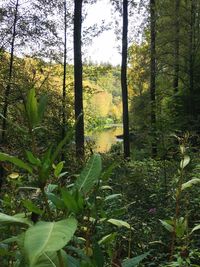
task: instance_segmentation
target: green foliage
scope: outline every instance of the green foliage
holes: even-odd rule
[[[30,266],[35,266],[39,257],[47,252],[55,252],[63,248],[72,238],[77,227],[77,222],[73,217],[68,219],[56,222],[39,222],[35,225],[31,227],[25,232],[24,241],[24,249],[27,256],[28,260]]]
[[[125,227],[129,229],[132,227],[126,222],[121,220],[112,219],[109,219],[108,222],[119,227]]]
[[[190,158],[187,154],[187,149],[186,147],[188,139],[188,135],[186,133],[181,140],[180,147],[181,160],[180,164],[180,168],[178,171],[178,176],[173,184],[174,188],[175,210],[175,212],[172,219],[166,220],[160,220],[165,229],[171,234],[170,249],[171,247],[170,255],[171,259],[176,257],[176,252],[180,253],[180,258],[178,255],[177,260],[166,266],[181,266],[185,264],[190,264],[192,257],[189,252],[191,244],[188,241],[190,237],[188,221],[188,213],[189,215],[188,208],[190,199],[188,197],[187,192],[188,188],[192,187],[193,185],[198,184],[199,180],[198,178],[189,180],[190,181],[185,182],[186,177],[186,170],[190,162]],[[191,235],[196,229],[199,230],[198,226],[191,231]],[[183,203],[181,202],[183,197]],[[176,249],[176,243],[178,244]]]
[[[30,212],[41,215],[43,214],[43,211],[36,206],[31,200],[24,200],[23,202],[23,206]]]
[[[38,102],[36,96],[35,88],[32,88],[28,93],[27,98],[25,102],[25,111],[28,122],[29,131],[33,131],[38,125],[40,125],[44,118],[44,113],[46,109],[47,103],[47,96],[45,95],[41,96]]]
[[[69,212],[77,213],[81,211],[83,209],[84,201],[81,195],[76,190],[74,193],[69,191],[69,190],[63,188],[61,191],[62,199],[66,208],[67,208]]]
[[[160,220],[161,223],[167,231],[172,232],[174,231],[173,225],[172,227],[173,221],[171,220]]]
[[[64,162],[61,162],[54,166],[54,171],[49,172],[50,165],[51,151],[52,150],[48,150],[40,161],[36,160],[36,157],[31,153],[27,153],[30,163],[33,167],[34,175],[40,177],[37,179],[38,187],[42,189],[46,212],[37,207],[30,199],[23,200],[23,205],[30,213],[39,215],[43,218],[48,217],[51,221],[54,213],[52,208],[46,201],[47,198],[55,206],[56,210],[63,210],[64,214],[67,209],[68,214],[77,214],[78,217],[85,209],[90,210],[91,214],[96,213],[97,218],[87,217],[86,222],[85,230],[88,235],[92,227],[96,228],[96,224],[100,226],[106,219],[99,217],[98,211],[102,210],[103,206],[97,205],[96,199],[92,200],[95,195],[93,195],[93,189],[98,190],[100,181],[99,179],[101,174],[102,168],[101,158],[98,154],[94,154],[87,163],[85,167],[71,189],[63,188],[60,191],[62,196],[58,197],[53,191],[57,189],[57,186],[49,185],[45,193],[43,187],[48,183],[49,174],[53,172],[56,178],[58,178],[64,166],[63,167]],[[54,262],[60,262],[60,256],[66,264],[66,258],[63,254],[62,250],[72,238],[77,227],[77,221],[72,217],[58,221],[53,221],[49,222],[45,221],[40,221],[32,225],[31,221],[19,214],[11,216],[1,213],[0,215],[1,221],[4,225],[10,223],[15,225],[18,224],[27,225],[28,229],[23,232],[25,234],[3,241],[3,244],[17,242],[21,254],[28,263],[23,262],[29,266],[50,266],[50,264],[57,264]],[[87,267],[90,264],[98,264],[94,266],[104,266],[104,261],[101,255],[103,255],[100,246],[93,242],[89,245],[85,246]],[[115,219],[108,219],[107,222],[120,228],[123,227],[130,229],[130,225],[126,221]],[[100,244],[108,244],[113,242],[113,238],[101,238]],[[81,195],[91,195],[92,199],[84,200]],[[108,197],[101,201],[101,205],[107,202]],[[41,177],[45,183],[46,184],[41,184]],[[111,195],[110,200],[113,200],[113,195]],[[43,171],[43,176],[41,176],[41,171]],[[90,250],[93,251],[90,256]],[[57,251],[57,260],[55,254]],[[44,178],[46,173],[47,177]],[[90,240],[90,236],[87,242]],[[82,223],[84,223],[85,218]]]
[[[7,139],[7,143],[3,145],[0,154],[0,169],[5,173],[0,198],[0,234],[1,238],[0,249],[0,266],[69,267],[104,267],[111,266],[118,262],[124,267],[133,266],[146,266],[150,267],[165,266],[199,266],[200,251],[199,230],[199,186],[200,176],[198,131],[199,127],[200,88],[199,75],[200,55],[199,51],[198,20],[200,11],[198,1],[180,1],[180,15],[175,17],[175,6],[169,1],[156,1],[157,21],[156,59],[157,63],[156,78],[156,140],[158,147],[158,156],[154,159],[150,158],[151,140],[151,106],[149,91],[150,72],[149,65],[149,30],[147,25],[146,40],[141,44],[132,44],[129,49],[128,79],[131,129],[134,134],[130,137],[133,144],[133,157],[127,162],[122,159],[119,144],[105,155],[94,154],[91,156],[88,148],[85,159],[80,162],[74,156],[73,134],[74,130],[73,89],[73,65],[67,65],[66,98],[66,137],[60,141],[62,126],[61,116],[62,96],[61,92],[63,67],[61,64],[45,62],[41,60],[27,57],[21,59],[14,57],[13,71],[14,75],[9,101]],[[102,129],[107,125],[121,121],[122,110],[121,99],[120,68],[107,65],[91,65],[84,65],[83,76],[85,126],[87,130]],[[2,109],[5,101],[4,94],[7,86],[10,54],[1,50],[0,55],[1,64],[0,69],[0,105]],[[187,129],[195,131],[194,139],[180,133],[176,141],[172,140],[171,133]],[[178,92],[174,90],[175,65],[179,64],[178,79]],[[175,44],[179,37],[179,60],[175,58]],[[175,35],[175,27],[177,18],[180,24],[179,36]],[[192,3],[197,6],[192,14]],[[180,151],[176,151],[179,142]]]
[[[109,190],[104,196],[100,193],[107,188],[113,189],[106,184],[114,169],[114,165],[110,167],[102,173],[102,160],[100,154],[93,154],[85,164],[85,166],[73,183],[60,185],[62,178],[69,173],[65,171],[65,161],[59,161],[59,156],[67,142],[71,136],[73,131],[69,131],[64,139],[54,148],[51,146],[38,155],[37,150],[37,145],[33,146],[34,151],[26,150],[25,155],[27,162],[21,160],[4,153],[0,154],[1,161],[11,163],[16,167],[29,173],[28,177],[24,174],[29,185],[24,187],[24,181],[19,178],[20,174],[10,180],[15,182],[13,189],[18,199],[19,207],[15,206],[10,199],[3,199],[2,202],[5,206],[11,208],[10,213],[15,209],[15,215],[11,216],[4,213],[0,213],[0,220],[4,229],[9,230],[9,224],[14,228],[15,237],[9,231],[4,234],[5,240],[0,241],[2,246],[8,245],[6,255],[9,261],[11,255],[9,255],[12,244],[16,244],[16,248],[11,257],[14,262],[20,266],[30,266],[34,267],[47,266],[90,266],[103,267],[106,262],[104,255],[111,260],[112,256],[111,252],[116,241],[117,235],[115,228],[127,228],[131,231],[131,227],[126,221],[110,217],[106,211],[107,203],[114,201],[120,194],[108,194]],[[29,110],[27,115],[32,127],[39,126],[41,122],[37,119],[35,113],[37,110],[37,103],[34,90],[29,93],[26,104]],[[78,254],[75,258],[66,253],[71,247]],[[37,197],[28,194],[28,190],[36,190]],[[18,190],[21,186],[25,191],[20,197]],[[35,140],[34,131],[30,133],[32,140]],[[20,213],[24,209],[29,213]],[[78,233],[79,237],[75,236],[75,231]],[[40,201],[37,200],[39,195]]]
[[[122,264],[122,267],[131,267],[138,266],[138,264],[144,260],[149,254],[150,253],[146,253],[144,254],[143,254],[139,256],[129,259],[125,260]]]
[[[0,214],[0,222],[6,224],[17,224],[17,223],[21,224],[25,224],[30,226],[31,224],[31,223],[25,216],[25,214],[18,214],[15,216],[11,216],[1,213]]]
[[[182,190],[184,190],[191,187],[196,184],[200,183],[200,179],[198,178],[194,178],[190,180],[185,183],[182,184],[181,189]]]
[[[6,161],[16,165],[18,167],[28,171],[28,172],[32,173],[32,169],[31,166],[30,166],[21,160],[14,156],[11,156],[7,154],[0,152],[0,161],[4,161],[4,162]]]
[[[97,182],[102,170],[101,163],[101,159],[100,155],[96,154],[94,154],[90,159],[85,168],[78,178],[75,183],[75,187],[76,189],[84,194],[87,194],[94,186]]]

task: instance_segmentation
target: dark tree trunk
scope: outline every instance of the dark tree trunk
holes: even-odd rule
[[[13,24],[13,28],[11,44],[10,58],[9,69],[8,81],[5,92],[4,99],[4,103],[3,110],[2,115],[3,113],[2,128],[2,136],[1,140],[2,144],[4,144],[6,140],[6,127],[7,127],[6,123],[8,110],[9,102],[9,97],[12,84],[13,69],[14,57],[14,52],[16,33],[16,26],[18,18],[18,14],[19,0],[17,0],[15,6],[14,20]]]
[[[81,157],[84,156],[84,127],[83,106],[83,99],[82,78],[82,62],[81,43],[81,39],[82,17],[82,0],[75,0],[74,17],[74,76],[75,98],[75,118],[77,123],[76,126],[75,135],[76,149],[76,153],[77,157]]]
[[[194,62],[195,46],[195,42],[194,38],[195,38],[194,34],[195,26],[195,4],[194,0],[190,0],[191,4],[190,9],[191,14],[190,15],[190,22],[189,45],[189,113],[190,117],[194,117],[195,113],[194,98]],[[190,124],[190,121],[189,122]]]
[[[124,157],[126,158],[130,157],[130,147],[129,128],[129,122],[128,103],[128,98],[127,79],[127,59],[128,39],[128,0],[123,0],[123,23],[122,50],[122,54],[121,73],[121,81],[122,93],[123,113],[123,127],[124,147]]]
[[[66,72],[67,54],[67,5],[66,0],[64,0],[64,54],[63,71],[63,89],[62,106],[62,110],[63,108],[62,115],[62,138],[63,140],[66,134]]]
[[[151,120],[152,138],[152,157],[155,157],[157,154],[156,134],[156,43],[156,19],[155,4],[155,0],[150,0],[150,18],[151,38],[151,47],[150,51],[151,55],[150,72],[150,90],[151,110]]]
[[[179,80],[179,54],[180,42],[179,38],[180,32],[180,0],[176,0],[175,3],[175,35],[174,52],[174,76],[173,85],[174,93],[176,93],[178,92]]]

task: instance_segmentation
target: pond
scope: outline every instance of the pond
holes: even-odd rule
[[[121,141],[115,137],[118,135],[121,135],[123,131],[122,126],[120,125],[114,125],[110,128],[104,129],[100,131],[95,131],[89,134],[89,138],[90,137],[93,142],[94,140],[95,146],[94,151],[97,152],[103,153],[108,152],[111,148],[112,145],[118,143],[116,142]]]

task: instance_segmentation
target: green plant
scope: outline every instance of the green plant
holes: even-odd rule
[[[172,237],[170,247],[170,262],[167,266],[197,266],[192,264],[191,259],[193,254],[193,250],[194,249],[190,248],[191,244],[191,238],[193,232],[200,229],[199,224],[190,231],[188,226],[189,214],[188,206],[190,201],[189,196],[187,192],[188,189],[197,184],[200,183],[200,178],[193,178],[187,181],[186,179],[187,175],[186,168],[190,162],[190,158],[187,154],[187,146],[189,135],[185,134],[183,138],[179,138],[181,159],[180,165],[178,171],[178,176],[175,177],[174,188],[175,209],[175,213],[173,217],[167,220],[160,220],[161,223],[167,231],[171,233]]]
[[[64,171],[65,161],[59,161],[59,156],[66,142],[70,138],[71,132],[54,148],[51,146],[38,156],[37,151],[36,141],[31,151],[26,150],[24,159],[22,160],[17,157],[0,152],[0,161],[7,162],[15,166],[15,172],[10,175],[16,180],[22,172],[25,179],[18,184],[24,191],[23,197],[18,199],[19,205],[17,209],[14,205],[10,211],[12,215],[8,215],[2,211],[0,217],[1,226],[0,231],[4,231],[4,235],[5,239],[0,241],[0,254],[5,256],[3,262],[4,266],[13,266],[48,267],[52,266],[65,267],[90,267],[102,267],[111,262],[114,258],[116,243],[120,233],[117,229],[123,227],[131,231],[131,226],[123,220],[111,218],[106,211],[109,202],[119,196],[119,194],[110,193],[111,187],[107,185],[108,180],[115,166],[115,164],[102,173],[102,161],[99,154],[92,155],[81,172],[73,182],[70,178],[69,182],[62,183],[63,178],[68,177],[68,173]],[[29,124],[31,131],[31,137],[35,142],[34,129],[40,125],[42,116],[36,115],[40,109],[44,115],[44,107],[39,109],[35,94],[33,89],[29,94],[25,105],[27,111]],[[124,266],[135,266],[147,256],[147,253],[138,258],[128,259],[121,264]],[[30,194],[31,190],[34,190],[35,194]],[[2,198],[2,203],[5,203],[6,199]],[[18,190],[15,190],[15,194],[18,194]],[[28,185],[24,186],[26,182]]]

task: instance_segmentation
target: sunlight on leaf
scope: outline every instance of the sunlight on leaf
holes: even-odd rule
[[[190,161],[190,157],[186,155],[185,155],[183,159],[182,159],[180,164],[180,168],[183,169],[188,165]]]
[[[7,176],[11,179],[17,179],[19,177],[19,173],[14,172],[8,175],[10,176]]]
[[[113,219],[109,219],[108,222],[116,226],[121,227],[125,227],[129,229],[131,228],[130,224],[122,220]]]
[[[194,178],[192,179],[187,182],[183,184],[182,183],[181,190],[184,190],[191,187],[196,184],[200,183],[200,179],[198,178]]]

